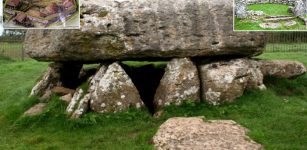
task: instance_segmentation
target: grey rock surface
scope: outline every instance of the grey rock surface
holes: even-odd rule
[[[157,88],[154,100],[155,108],[157,108],[158,109],[171,104],[180,105],[184,100],[195,101],[197,101],[196,102],[200,100],[200,82],[196,65],[189,59],[187,58],[183,58],[179,59],[174,59],[170,61],[167,65],[165,73],[162,79],[161,79],[159,87]]]
[[[118,63],[114,63],[110,65],[106,71],[95,88],[91,96],[90,104],[90,108],[94,111],[100,113],[106,113],[123,111],[131,107],[140,108],[144,105],[140,97],[139,93],[137,89],[130,78],[123,69]]]
[[[252,89],[265,89],[265,85],[263,83],[263,76],[258,66],[257,62],[252,60],[246,59],[234,59],[232,60],[224,61],[220,61],[203,65],[200,66],[200,74],[202,89],[202,99],[206,100],[209,103],[213,105],[219,105],[226,102],[233,102],[237,98],[243,95],[244,91],[249,88]]]
[[[242,19],[247,18],[249,14],[248,15],[247,8],[247,1],[245,0],[235,0],[235,13],[236,17]]]
[[[259,150],[264,149],[261,145],[252,140],[246,135],[248,131],[247,129],[239,125],[235,122],[231,120],[214,120],[204,121],[203,118],[198,117],[194,117],[188,118],[179,117],[169,119],[164,123],[160,127],[157,133],[153,138],[153,142],[155,146],[158,150],[191,150],[189,149],[198,150],[248,150]]]
[[[47,103],[39,103],[30,108],[25,112],[24,111],[24,116],[35,116],[40,114],[43,113],[43,112],[45,109],[47,105]]]
[[[99,67],[99,68],[95,75],[94,75],[88,79],[87,83],[83,83],[88,85],[85,87],[81,87],[76,91],[71,99],[66,111],[70,117],[70,118],[75,119],[79,118],[90,109],[90,102],[92,98],[96,96],[94,92],[96,90],[100,80],[101,80],[103,76],[106,72],[108,66],[105,64],[101,64]]]
[[[43,76],[37,84],[32,88],[30,96],[36,96],[40,97],[42,101],[46,101],[49,100],[52,94],[58,94],[63,95],[74,92],[74,90],[70,90],[75,88],[79,83],[79,76],[80,70],[83,66],[81,64],[69,63],[61,63],[57,62],[55,63],[51,63],[46,71]]]
[[[119,0],[105,0],[101,1],[93,0],[84,0],[81,7],[82,14],[81,25],[81,30],[29,30],[27,33],[24,47],[28,55],[33,58],[42,61],[80,61],[95,62],[105,60],[140,59],[155,58],[159,59],[163,58],[186,57],[231,55],[250,56],[262,54],[265,41],[264,33],[234,32],[232,24],[233,20],[233,9],[231,0],[159,0],[131,0],[127,1]]]
[[[304,1],[302,0],[296,0],[294,3],[294,5],[293,12],[295,16],[302,16],[306,14],[306,5]]]
[[[270,76],[280,78],[294,78],[302,75],[306,73],[306,67],[302,63],[295,61],[276,60],[261,60],[263,61],[259,61],[260,67],[261,70],[264,76]]]
[[[59,86],[62,84],[60,80],[60,69],[62,65],[57,63],[52,63],[54,64],[50,64],[47,70],[44,74],[41,80],[32,88],[30,96],[39,96],[50,95],[48,96],[45,97],[48,99],[48,97],[51,96],[51,91],[54,87]],[[49,92],[50,94],[48,94]]]

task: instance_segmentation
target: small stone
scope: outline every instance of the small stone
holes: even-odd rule
[[[46,103],[41,103],[37,104],[29,109],[24,113],[24,116],[33,116],[41,114],[44,110],[47,105]]]
[[[285,27],[286,25],[287,27],[296,25],[298,23],[296,21],[292,20],[293,21],[288,21],[284,23]]]
[[[164,113],[164,111],[162,110],[158,110],[160,111],[155,112],[153,116],[155,118],[160,118]]]
[[[63,87],[59,86],[57,86],[53,88],[52,89],[51,91],[56,94],[62,95],[63,97],[63,95],[72,94],[76,91],[75,90]]]
[[[50,99],[52,95],[52,91],[51,90],[47,90],[43,93],[45,94],[38,99],[42,102],[46,102]]]
[[[70,103],[73,96],[71,93],[68,94],[60,97],[60,101],[61,100],[69,104]]]

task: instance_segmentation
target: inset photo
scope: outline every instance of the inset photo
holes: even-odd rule
[[[1,36],[4,30],[3,27],[3,3],[1,0],[0,5],[0,36]]]
[[[293,31],[307,31],[307,0],[234,0],[234,31]]]
[[[3,6],[3,23],[5,29],[32,29],[30,28],[37,29],[80,29],[80,15],[79,0],[3,0],[2,4]]]

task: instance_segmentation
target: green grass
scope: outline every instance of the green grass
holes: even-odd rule
[[[67,119],[65,113],[66,104],[60,102],[57,97],[53,97],[44,113],[38,116],[32,117],[21,117],[22,113],[34,104],[39,101],[35,98],[29,98],[28,95],[33,85],[47,67],[47,63],[41,63],[31,60],[23,62],[13,61],[6,58],[0,58],[0,149],[112,149],[116,149],[120,150],[125,149],[153,149],[150,140],[160,125],[168,118],[178,116],[204,116],[208,119],[231,119],[250,129],[249,135],[258,142],[264,145],[266,149],[290,150],[295,149],[307,149],[307,98],[307,75],[300,77],[295,80],[266,79],[266,83],[268,87],[268,91],[248,91],[234,103],[216,107],[210,106],[205,103],[196,104],[186,103],[179,107],[171,106],[165,109],[165,113],[161,118],[157,119],[152,118],[146,110],[130,110],[126,112],[114,114],[99,115],[94,113],[89,113],[85,115],[80,119],[74,120]],[[265,59],[293,59],[301,61],[307,66],[307,57],[305,53],[269,53],[258,57]],[[141,64],[133,62],[127,62],[133,65],[141,65]]]
[[[267,15],[273,16],[278,15],[292,15],[292,14],[288,12],[289,5],[288,7],[288,5],[278,4],[253,4],[248,6],[248,10],[258,11],[262,11]]]
[[[265,29],[260,27],[259,24],[263,22],[261,18],[260,19],[255,21],[256,20],[249,19],[251,18],[243,19],[235,18],[235,24],[234,26],[235,30],[305,30],[307,29],[303,21],[297,18],[296,18],[293,20],[297,22],[297,24],[289,27],[287,27],[284,25],[285,21],[281,21],[282,26],[278,28],[274,29],[268,28]],[[270,16],[283,15],[293,16],[293,14],[289,13],[288,10],[289,5],[277,4],[254,4],[248,6],[248,10],[261,11],[263,11],[266,15]]]

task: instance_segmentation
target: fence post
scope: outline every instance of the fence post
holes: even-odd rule
[[[24,61],[24,48],[22,46],[22,49],[21,60]]]

